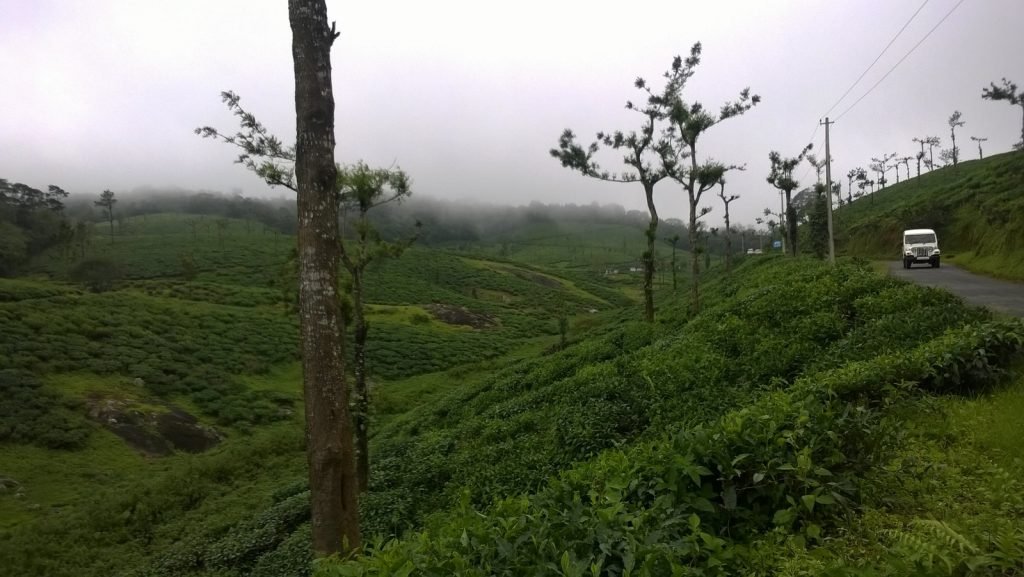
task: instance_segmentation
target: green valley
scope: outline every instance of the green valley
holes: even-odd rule
[[[834,269],[805,258],[749,257],[730,275],[716,265],[705,280],[705,309],[695,316],[669,282],[657,285],[658,322],[645,324],[628,289],[639,277],[608,277],[603,263],[580,266],[500,252],[508,241],[498,238],[472,251],[423,245],[373,267],[367,279],[372,423],[370,485],[360,504],[368,547],[358,560],[319,563],[316,575],[640,574],[793,574],[852,571],[900,575],[907,563],[1019,564],[1022,536],[1005,520],[1024,513],[1009,480],[1020,473],[1019,448],[1001,428],[1014,426],[1005,411],[1019,395],[1016,371],[1024,346],[1024,327],[966,307],[947,293],[883,278],[866,265],[849,261]],[[0,552],[11,575],[281,576],[313,574],[293,299],[286,290],[291,237],[263,232],[238,221],[192,238],[189,215],[159,214],[132,218],[111,244],[98,230],[87,250],[124,268],[110,290],[97,293],[67,280],[58,254],[43,254],[27,277],[0,280],[4,404],[0,456]],[[943,467],[934,484],[906,484],[931,465]],[[1001,483],[971,482],[974,466],[1000,474]],[[962,499],[966,490],[977,505],[943,511],[942,499]],[[956,553],[935,549],[951,534],[969,543]],[[180,266],[180,254],[189,254],[201,272],[186,280]],[[915,554],[905,558],[872,552],[879,545]],[[585,242],[569,231],[558,250]],[[556,319],[569,318],[564,348]],[[950,424],[939,437],[931,423],[938,418]]]

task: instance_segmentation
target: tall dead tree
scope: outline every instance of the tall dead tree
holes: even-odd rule
[[[1017,85],[1004,77],[1001,81],[1001,85],[997,86],[993,81],[988,88],[983,88],[982,94],[982,98],[994,101],[1007,101],[1010,105],[1021,106],[1022,116],[1021,140],[1013,146],[1019,150],[1024,150],[1024,92],[1017,93]]]
[[[788,250],[792,256],[796,256],[798,252],[797,243],[797,213],[795,208],[792,204],[792,193],[800,184],[793,177],[793,171],[805,158],[812,148],[813,144],[809,144],[794,158],[784,158],[776,151],[772,151],[769,155],[771,166],[770,173],[766,181],[785,195],[785,234],[789,243]],[[771,214],[766,208],[766,215]]]
[[[337,169],[334,158],[335,138],[334,130],[335,108],[332,83],[331,48],[338,35],[333,24],[328,24],[325,0],[288,0],[294,68],[296,127],[295,152],[295,179],[297,190],[300,325],[313,548],[319,556],[356,550],[361,547],[353,435],[345,371],[343,325],[338,287],[340,256],[338,217]]]

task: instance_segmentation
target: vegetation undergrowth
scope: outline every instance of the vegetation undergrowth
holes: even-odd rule
[[[899,405],[921,392],[960,393],[987,389],[1004,373],[1004,368],[1024,351],[1024,325],[994,322],[954,329],[913,349],[882,355],[802,378],[706,425],[700,425],[629,448],[604,451],[597,459],[565,471],[536,494],[506,498],[483,510],[473,508],[468,500],[448,518],[437,518],[427,529],[400,540],[383,541],[357,561],[322,563],[317,575],[483,575],[506,574],[557,575],[696,575],[771,574],[787,548],[802,548],[827,541],[868,497],[862,477],[878,469],[896,452],[900,439]],[[1011,544],[991,565],[1021,566],[1019,551]]]
[[[898,406],[917,395],[910,381],[929,388],[986,382],[1015,346],[1013,325],[987,325],[989,313],[965,307],[947,293],[878,276],[862,263],[846,262],[833,269],[813,261],[765,258],[747,259],[732,274],[706,277],[704,311],[694,317],[680,297],[667,289],[659,295],[658,323],[635,323],[636,309],[581,314],[576,325],[591,327],[589,336],[573,335],[566,347],[553,346],[555,334],[530,341],[504,360],[484,358],[428,376],[379,382],[383,404],[371,446],[371,484],[361,504],[370,551],[360,562],[322,565],[326,573],[402,574],[561,574],[599,563],[597,574],[620,575],[629,563],[652,574],[671,574],[673,563],[713,574],[768,567],[768,560],[834,540],[867,499],[862,480],[900,449]],[[254,427],[249,437],[229,439],[223,447],[149,471],[150,480],[134,474],[86,504],[49,512],[0,535],[0,553],[18,574],[87,575],[301,576],[312,571],[301,435],[294,418]],[[262,375],[235,376],[247,391],[282,394],[295,373],[291,360]],[[407,324],[423,301],[397,296],[377,298],[378,321]],[[481,287],[459,293],[469,307],[491,298],[497,311],[509,290]],[[119,290],[142,303],[178,303],[181,297],[148,293],[135,284]],[[257,306],[222,305],[225,311],[281,313]],[[93,295],[66,289],[79,298],[96,299],[112,293]],[[447,327],[431,334],[461,334],[461,329]],[[64,290],[37,298],[69,298]],[[435,390],[434,379],[449,379],[449,385]],[[550,314],[544,304],[530,319]],[[435,257],[456,264],[461,256]]]

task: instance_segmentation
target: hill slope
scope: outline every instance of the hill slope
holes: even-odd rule
[[[619,533],[664,526],[665,534],[642,533],[644,543],[666,543],[664,553],[687,559],[684,546],[667,537],[705,540],[720,550],[747,543],[770,528],[773,515],[781,515],[787,535],[808,535],[832,526],[831,493],[820,494],[819,514],[788,510],[784,498],[815,491],[816,482],[850,502],[860,497],[849,485],[876,457],[858,444],[885,437],[870,403],[888,402],[899,381],[926,378],[937,387],[985,380],[1014,350],[1006,329],[995,327],[943,334],[963,324],[984,322],[988,313],[967,309],[946,293],[907,285],[849,264],[834,270],[805,260],[760,259],[743,264],[734,277],[709,281],[706,311],[691,318],[682,302],[665,302],[657,326],[632,322],[633,312],[566,349],[536,356],[475,379],[388,422],[373,439],[371,489],[362,503],[366,533],[386,541],[394,534],[409,537],[342,571],[394,574],[408,565],[430,574],[522,573],[557,574],[549,568],[601,558],[607,573],[618,575],[627,559],[655,552]],[[282,423],[255,430],[251,438],[190,459],[187,466],[162,471],[19,527],[0,542],[0,552],[22,574],[73,575],[308,575],[308,498],[304,489],[299,428]],[[729,464],[735,469],[750,458],[733,492],[710,474]],[[749,483],[760,467],[771,476],[775,493]],[[868,409],[842,417],[845,404],[867,395]],[[838,477],[827,481],[817,469],[804,470],[803,453]],[[679,491],[673,506],[664,492],[672,478]],[[700,531],[682,537],[673,532],[691,527],[695,513]],[[792,478],[789,467],[797,468],[806,479]],[[707,554],[687,563],[708,563]],[[828,391],[851,389],[837,398]]]
[[[944,255],[954,257],[956,262],[976,271],[1024,281],[1024,152],[1010,152],[983,159],[962,162],[957,168],[945,167],[891,186],[840,208],[836,215],[839,249],[847,254],[891,260],[898,259],[902,231],[911,228],[931,228],[937,231]]]

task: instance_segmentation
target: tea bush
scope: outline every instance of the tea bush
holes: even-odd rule
[[[64,397],[56,391],[46,387],[32,374],[22,371],[3,369],[0,373],[0,446],[5,442],[35,444],[45,448],[66,450],[84,447],[91,430],[89,425],[82,416],[78,403]]]
[[[769,532],[795,533],[802,542],[822,542],[834,524],[852,511],[858,499],[857,478],[889,453],[892,423],[885,409],[914,389],[967,391],[996,381],[1002,369],[1024,352],[1024,326],[1016,323],[974,326],[952,331],[911,351],[882,356],[797,380],[788,390],[772,392],[747,407],[728,413],[710,425],[688,428],[669,438],[643,443],[631,449],[607,451],[597,459],[566,471],[535,495],[505,498],[486,510],[474,510],[467,499],[453,515],[438,518],[426,530],[401,540],[383,541],[359,561],[321,565],[317,575],[483,575],[506,574],[555,575],[727,575],[751,572],[748,544]]]
[[[851,360],[910,349],[960,323],[986,318],[988,313],[969,310],[946,294],[879,277],[854,263],[832,269],[806,261],[747,264],[738,274],[735,298],[714,297],[704,312],[673,330],[670,323],[688,314],[678,309],[665,312],[661,327],[632,321],[565,350],[511,367],[478,386],[456,392],[436,404],[414,410],[377,433],[369,493],[361,501],[367,534],[400,534],[405,528],[417,526],[429,513],[454,505],[464,487],[475,505],[541,484],[553,473],[605,449],[635,440],[648,431],[661,431],[708,422],[798,378],[843,362],[847,350]],[[911,336],[900,332],[863,337],[888,315],[932,319]],[[890,311],[872,310],[865,303],[887,294],[901,303]],[[864,307],[861,318],[849,312]]]

